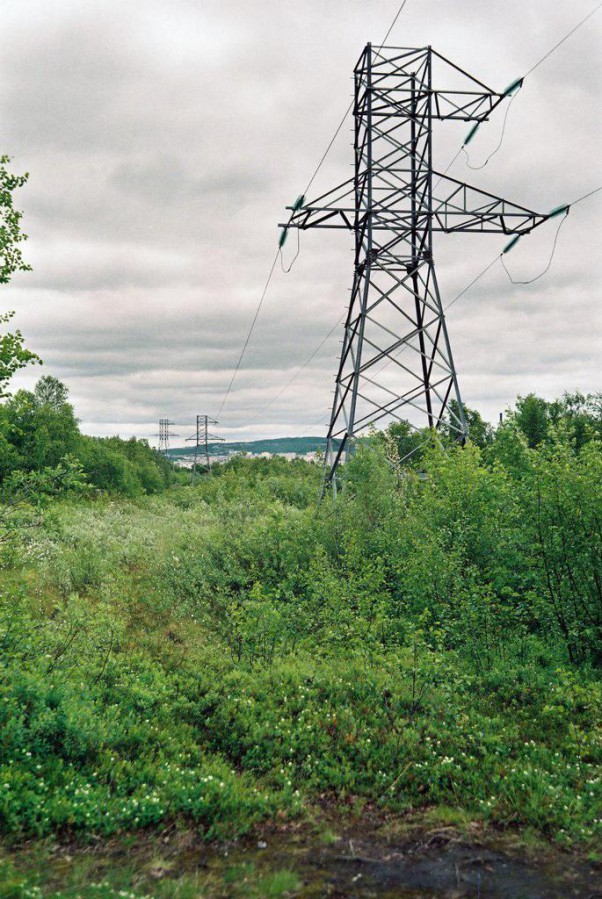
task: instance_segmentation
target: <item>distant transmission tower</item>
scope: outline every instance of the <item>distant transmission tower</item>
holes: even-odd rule
[[[169,449],[171,437],[178,436],[169,430],[175,423],[166,418],[159,419],[159,433],[153,436],[159,437],[159,442],[158,451],[167,456]]]
[[[467,429],[432,253],[432,232],[453,232],[525,234],[549,218],[432,170],[432,129],[434,120],[457,120],[476,123],[466,141],[502,100],[520,87],[520,80],[498,94],[429,47],[414,49],[389,47],[377,49],[367,44],[355,69],[354,132],[355,176],[312,202],[301,196],[292,207],[285,229],[335,228],[351,230],[355,236],[354,275],[327,438],[326,485],[334,479],[338,464],[346,459],[357,434],[372,423],[401,419],[402,412],[428,428],[439,429],[446,411],[452,431],[464,442]],[[447,89],[432,89],[433,66],[451,83]]]
[[[192,475],[196,470],[198,458],[202,451],[204,452],[207,469],[210,470],[210,464],[209,441],[214,442],[223,441],[223,438],[217,436],[209,433],[209,425],[217,425],[218,421],[210,418],[206,415],[196,415],[196,430],[195,434],[185,439],[188,441],[195,441],[194,446],[194,451]]]

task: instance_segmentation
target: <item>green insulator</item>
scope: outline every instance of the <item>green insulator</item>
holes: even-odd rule
[[[288,226],[284,227],[279,237],[279,239],[278,243],[279,249],[282,249],[285,244],[288,234]]]
[[[522,87],[523,81],[523,76],[514,80],[503,92],[503,96],[505,97],[509,96],[513,93],[519,88]]]
[[[520,239],[520,235],[516,235],[507,244],[502,251],[502,255],[507,253],[517,244]]]
[[[476,123],[471,129],[467,135],[467,136],[464,142],[464,146],[468,145],[475,135],[480,125],[480,123]]]
[[[551,210],[548,214],[548,218],[553,218],[558,216],[564,213],[568,213],[569,209],[570,209],[570,205],[566,204],[558,206]]]
[[[292,207],[293,212],[295,212],[302,208],[303,205],[305,200],[305,196],[303,195],[299,195],[295,201]]]

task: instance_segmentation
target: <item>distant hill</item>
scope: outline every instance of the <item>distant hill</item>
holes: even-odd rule
[[[299,437],[280,438],[241,442],[209,443],[209,450],[211,454],[220,455],[227,453],[236,453],[243,452],[255,454],[267,453],[276,454],[293,453],[302,455],[319,450],[324,451],[326,446],[326,441],[324,437],[303,436]],[[176,458],[183,456],[190,456],[193,451],[191,446],[170,448],[169,457]]]

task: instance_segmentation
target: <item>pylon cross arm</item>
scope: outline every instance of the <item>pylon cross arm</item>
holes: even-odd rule
[[[429,220],[433,231],[446,232],[525,234],[547,221],[549,217],[465,183],[433,171],[437,196],[433,198],[429,210],[427,195],[423,196],[418,211],[419,220],[425,224]],[[374,196],[371,207],[357,211],[353,203],[354,184],[352,178],[326,194],[295,209],[291,208],[291,219],[284,227],[306,230],[317,228],[355,230],[365,217],[372,215],[372,230],[404,232],[411,229],[411,196],[407,189],[396,185],[388,191]],[[338,202],[349,199],[342,206],[329,203],[332,196]],[[374,182],[379,178],[373,175]]]
[[[456,231],[485,233],[526,234],[549,219],[549,215],[535,212],[527,208],[444,175],[433,172],[436,182],[437,198],[433,198],[431,216],[432,230],[448,233]]]

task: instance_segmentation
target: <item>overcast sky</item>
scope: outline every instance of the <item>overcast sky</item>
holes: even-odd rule
[[[17,310],[15,322],[46,366],[18,377],[17,384],[30,387],[43,371],[65,380],[84,430],[92,434],[152,435],[160,417],[169,416],[187,437],[196,413],[217,414],[272,261],[284,208],[302,191],[350,100],[352,67],[366,42],[380,43],[400,3],[393,0],[4,0],[0,91],[1,151],[14,157],[13,170],[30,172],[30,182],[17,197],[29,238],[25,251],[34,273],[17,275],[2,292],[0,308]],[[551,399],[566,390],[600,390],[601,329],[599,227],[602,192],[574,209],[562,229],[551,271],[530,287],[512,287],[499,263],[449,311],[448,323],[464,400],[492,420],[519,394],[535,391]],[[301,236],[301,253],[290,275],[277,271],[217,431],[230,439],[323,433],[331,399],[341,334],[337,331],[284,393],[277,395],[345,311],[351,279],[351,236],[342,232],[312,231]],[[450,174],[541,212],[576,198],[602,183],[599,114],[601,9],[529,77],[511,109],[503,148],[482,171],[470,171],[459,158]],[[432,46],[498,91],[526,71],[597,4],[592,0],[409,0],[388,42],[398,46]],[[436,235],[435,256],[444,303],[450,301],[502,249],[504,236]],[[552,222],[524,240],[506,259],[515,278],[530,278],[546,267],[556,227]],[[351,175],[351,120],[342,131],[312,190],[315,196]],[[463,123],[439,123],[434,132],[435,165],[444,169],[468,130]],[[499,112],[470,145],[474,165],[498,142],[503,114]]]

